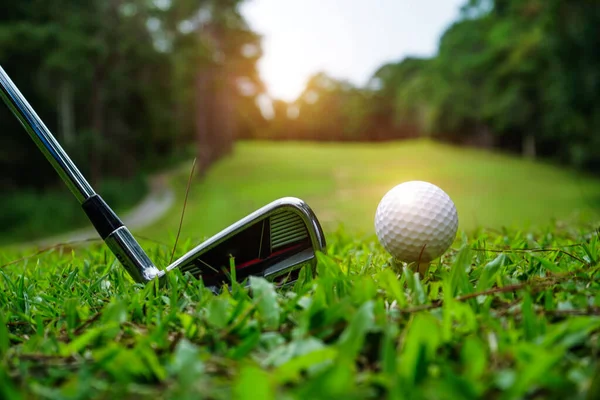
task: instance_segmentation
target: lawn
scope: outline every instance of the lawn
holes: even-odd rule
[[[460,221],[459,230],[471,231],[481,227],[490,228],[515,227],[520,228],[546,226],[554,219],[573,221],[585,221],[598,216],[600,208],[600,181],[561,168],[489,152],[460,148],[420,140],[411,142],[372,144],[286,143],[243,142],[236,146],[234,154],[218,163],[202,180],[194,185],[190,193],[181,237],[200,239],[215,233],[236,220],[270,201],[283,196],[294,196],[307,200],[329,233],[341,226],[358,236],[372,235],[374,214],[378,203],[384,194],[395,185],[408,180],[426,180],[438,185],[450,195],[457,207]],[[152,228],[141,233],[155,239],[166,240],[174,237],[182,209],[178,207]],[[184,192],[191,163],[186,163],[174,180],[179,195]],[[181,195],[178,205],[184,203]]]
[[[142,399],[309,399],[366,399],[370,398],[413,399],[592,399],[600,397],[600,268],[600,243],[596,235],[586,236],[587,230],[569,226],[541,232],[480,232],[477,236],[463,237],[422,277],[403,266],[393,265],[376,240],[358,240],[342,232],[330,234],[328,255],[320,257],[316,279],[307,276],[290,291],[276,290],[263,279],[251,280],[252,293],[238,286],[215,297],[200,281],[174,272],[167,287],[156,291],[153,286],[134,286],[103,245],[47,253],[0,269],[0,398],[13,399]],[[169,253],[159,245],[151,248],[152,257],[164,261]]]
[[[0,250],[0,399],[310,399],[547,399],[600,399],[600,242],[594,218],[587,221],[581,216],[593,216],[599,183],[559,169],[500,156],[416,141],[405,145],[333,145],[240,143],[234,156],[219,163],[191,192],[182,237],[199,237],[216,231],[228,223],[278,196],[293,195],[307,199],[326,226],[327,254],[320,254],[315,277],[306,273],[294,287],[284,291],[259,278],[250,280],[251,291],[238,285],[217,295],[204,288],[202,282],[174,270],[165,287],[135,285],[102,243],[60,247],[20,260],[29,250]],[[420,275],[409,266],[393,263],[371,232],[372,217],[379,198],[392,186],[407,179],[425,179],[441,185],[457,202],[462,229],[451,249]],[[175,209],[160,223],[141,234],[170,243],[180,216]],[[157,264],[165,266],[170,254],[169,246],[142,241]],[[183,199],[188,165],[174,175],[174,186]],[[177,251],[182,253],[197,241],[185,239]]]

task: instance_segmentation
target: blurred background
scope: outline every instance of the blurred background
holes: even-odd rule
[[[196,176],[184,231],[193,236],[209,235],[275,197],[288,195],[306,198],[330,230],[342,225],[352,232],[370,233],[376,203],[394,185],[409,179],[429,180],[443,187],[456,201],[463,228],[544,225],[557,218],[594,219],[600,208],[600,133],[600,8],[595,1],[575,0],[91,0],[23,0],[16,2],[0,1],[0,63],[93,185],[118,212],[132,210],[164,182],[175,192],[176,203],[143,230],[153,237],[173,236],[192,159],[197,156]],[[85,215],[5,106],[0,107],[0,243],[27,241],[87,226]]]

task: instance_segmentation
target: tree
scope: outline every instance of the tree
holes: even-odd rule
[[[264,92],[264,87],[258,76],[256,63],[262,54],[260,46],[260,38],[250,29],[239,11],[242,0],[206,0],[199,2],[184,2],[179,10],[179,18],[184,17],[183,21],[190,24],[189,34],[195,37],[189,40],[193,47],[202,50],[196,54],[192,51],[195,68],[183,76],[193,75],[195,91],[193,95],[195,122],[195,133],[200,170],[204,171],[212,162],[231,151],[238,129],[237,124],[241,117],[237,111],[242,97],[250,97],[255,100],[258,95]],[[179,62],[188,62],[187,58],[183,57]]]
[[[397,139],[414,137],[425,131],[424,109],[428,107],[429,102],[428,89],[424,84],[429,81],[428,69],[431,61],[424,59],[408,57],[400,62],[387,64],[381,67],[372,77],[369,86],[375,89],[370,99],[372,131],[377,135],[374,139]]]
[[[206,168],[216,159],[231,150],[243,112],[249,116],[252,103],[264,89],[256,71],[256,62],[261,54],[259,37],[249,29],[238,10],[241,1],[191,0],[152,1],[140,0],[94,0],[83,2],[72,0],[57,0],[52,2],[32,1],[7,4],[0,15],[0,55],[4,61],[3,65],[86,175],[95,184],[106,176],[134,176],[144,167],[159,165],[161,157],[170,157],[173,152],[185,152],[190,142],[197,141],[199,151],[211,150],[200,154],[202,167]],[[46,162],[40,157],[32,161],[21,156],[23,150],[32,151],[31,143],[13,118],[3,108],[0,112],[7,116],[6,134],[0,139],[5,145],[0,151],[0,164],[7,166],[3,171],[18,169],[29,179],[0,178],[1,187],[15,186],[25,180],[36,187],[56,181],[52,173],[45,175],[28,175],[26,167]]]

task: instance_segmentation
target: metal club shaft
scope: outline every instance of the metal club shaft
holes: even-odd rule
[[[86,200],[96,194],[93,189],[42,121],[0,65],[0,95],[10,109],[20,122],[44,155],[52,165],[79,202],[83,204]]]
[[[112,210],[94,190],[81,173],[9,77],[0,65],[0,96],[25,129],[41,151],[79,202],[99,234],[116,257],[135,281],[142,283],[148,282],[158,277],[164,276],[164,272],[155,267],[152,262],[127,228]]]

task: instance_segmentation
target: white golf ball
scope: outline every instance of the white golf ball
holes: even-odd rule
[[[388,252],[397,260],[407,262],[421,261],[428,262],[437,258],[446,252],[455,239],[458,226],[458,215],[454,204],[450,197],[440,188],[430,183],[421,181],[409,181],[396,186],[386,193],[378,205],[375,217],[375,228],[379,241]]]

